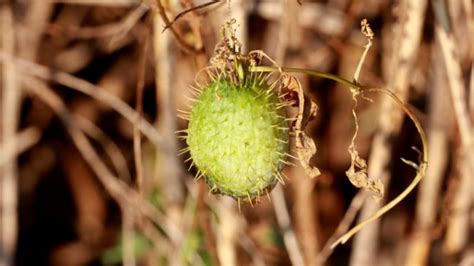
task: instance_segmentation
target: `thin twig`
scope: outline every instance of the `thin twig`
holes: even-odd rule
[[[156,258],[165,257],[174,247],[169,245],[168,241],[164,238],[158,228],[150,220],[146,220],[138,224],[139,228],[142,233],[152,241],[153,245],[153,251],[151,255],[153,263],[149,264],[150,266],[159,265],[156,261]]]
[[[331,236],[326,242],[323,248],[317,256],[317,265],[324,265],[327,260],[334,250],[331,246],[341,235],[348,231],[363,203],[366,197],[367,191],[360,190],[353,198],[350,205],[335,231]]]
[[[99,26],[87,27],[79,27],[81,28],[73,27],[68,27],[60,25],[55,24],[49,25],[49,32],[58,32],[62,34],[65,33],[73,35],[76,38],[86,39],[95,38],[105,38],[111,36],[117,39],[123,36],[131,30],[145,13],[149,10],[149,6],[144,3],[142,3],[126,15],[119,21],[104,25]]]
[[[364,51],[360,59],[355,72],[353,78],[356,83],[359,79],[361,69],[367,55],[372,45],[372,41],[374,37],[374,34],[367,21],[367,19],[363,19],[361,23],[361,30],[367,39],[367,43],[364,47]]]
[[[76,120],[69,112],[60,98],[40,81],[34,78],[25,75],[23,79],[25,87],[30,91],[36,95],[53,109],[57,114],[64,124],[70,135],[74,143],[85,160],[97,176],[99,180],[110,194],[117,202],[122,203],[126,202],[130,208],[136,208],[143,215],[162,227],[169,238],[176,248],[182,240],[183,236],[181,231],[177,225],[169,218],[157,212],[155,208],[147,201],[142,198],[137,192],[130,188],[124,183],[111,174],[104,163],[95,151],[91,144],[82,132],[78,129]]]
[[[128,266],[132,266],[136,264],[134,252],[134,244],[135,232],[134,228],[135,220],[135,213],[133,209],[129,209],[126,205],[122,207],[122,221],[123,247],[123,251],[124,265]],[[139,117],[143,117],[143,98],[146,70],[146,58],[148,51],[148,41],[149,31],[146,30],[142,39],[143,46],[139,54],[137,79],[136,90],[136,111]],[[143,195],[143,164],[141,144],[141,135],[137,125],[138,121],[137,123],[133,123],[133,143],[134,159],[136,171],[136,184],[138,192]]]
[[[127,161],[124,155],[116,143],[104,132],[96,125],[91,121],[84,117],[80,116],[75,116],[76,121],[79,128],[87,135],[91,138],[98,142],[103,148],[105,152],[110,159],[112,164],[116,171],[118,176],[126,183],[130,183],[131,179],[131,175],[127,165]]]
[[[208,55],[204,51],[204,46],[203,25],[203,17],[207,13],[201,14],[196,13],[198,12],[191,12],[186,19],[188,25],[190,29],[190,33],[193,37],[193,44],[196,50],[203,51],[203,52],[195,56],[195,69],[202,69],[206,67],[209,61]],[[194,7],[193,0],[182,0],[181,2],[184,7],[190,8]],[[209,12],[213,12],[211,11],[215,9],[210,9]],[[216,9],[219,5],[215,7]]]
[[[18,58],[12,57],[10,54],[0,51],[0,61],[5,62],[9,60],[13,60],[18,68],[18,70],[26,74],[36,76],[46,80],[51,80],[70,88],[81,92],[95,99],[105,103],[119,113],[125,118],[132,123],[136,123],[141,132],[152,142],[163,150],[168,150],[169,146],[163,138],[152,125],[143,118],[142,118],[129,106],[119,98],[105,90],[85,80],[81,79],[62,71],[56,71],[44,66]]]
[[[187,53],[194,54],[202,52],[198,50],[197,50],[192,46],[186,42],[173,26],[170,25],[170,21],[166,12],[166,11],[161,2],[161,0],[156,0],[158,11],[165,25],[164,29],[169,28],[176,40],[180,47],[181,48]]]
[[[143,117],[143,98],[145,82],[146,68],[147,59],[148,52],[149,36],[149,32],[147,29],[141,41],[143,46],[139,54],[139,57],[137,65],[138,73],[137,73],[136,96],[135,102],[136,108],[136,112],[138,113],[139,117]],[[134,160],[136,168],[136,183],[137,189],[139,193],[143,193],[142,186],[143,188],[143,165],[142,158],[141,139],[141,135],[139,130],[135,123],[133,123],[133,138]]]
[[[200,5],[195,6],[187,9],[179,13],[175,17],[169,24],[165,25],[165,26],[162,32],[163,32],[170,27],[179,19],[188,13],[210,6],[214,4],[222,2],[222,0],[212,0],[214,1],[207,2]]]

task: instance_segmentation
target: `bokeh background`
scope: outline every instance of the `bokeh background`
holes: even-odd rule
[[[474,193],[472,144],[474,109],[474,15],[472,0],[403,0],[397,1],[349,0],[236,0],[220,1],[194,0],[2,0],[0,4],[0,226],[0,265],[373,265],[474,265]],[[308,177],[298,163],[283,170],[288,180],[257,204],[239,206],[232,198],[211,194],[203,181],[193,182],[197,169],[190,167],[189,154],[177,155],[186,144],[174,132],[186,128],[186,121],[177,116],[177,109],[188,110],[193,98],[190,87],[199,82],[220,37],[220,27],[231,18],[235,18],[238,24],[237,35],[246,51],[262,50],[282,66],[305,68],[332,73],[351,80],[367,41],[360,31],[360,21],[366,17],[376,35],[358,80],[361,84],[387,88],[407,102],[427,133],[429,146],[429,166],[425,177],[415,191],[383,217],[370,224],[347,243],[331,249],[330,244],[346,231],[402,192],[415,176],[415,170],[399,158],[418,162],[418,155],[411,146],[422,148],[416,128],[391,99],[375,94],[359,100],[357,111],[360,129],[356,144],[361,156],[367,159],[369,176],[385,183],[385,198],[378,203],[368,194],[352,186],[345,174],[350,164],[348,149],[355,127],[351,111],[353,103],[349,89],[330,81],[297,74],[305,93],[319,105],[318,117],[309,123],[306,132],[317,143],[318,153],[313,159],[323,174],[314,178]]]

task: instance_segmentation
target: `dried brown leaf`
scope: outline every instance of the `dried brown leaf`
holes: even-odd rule
[[[371,191],[375,200],[377,201],[383,198],[384,194],[384,186],[382,182],[378,179],[369,179],[367,172],[367,164],[365,160],[360,157],[356,147],[355,140],[357,138],[359,127],[358,121],[358,117],[356,113],[357,101],[356,97],[358,93],[355,91],[353,91],[353,97],[354,105],[352,109],[352,113],[354,118],[355,127],[355,131],[351,141],[351,145],[349,146],[348,151],[351,157],[351,164],[349,168],[346,172],[346,174],[352,184],[356,187],[365,189]]]
[[[299,82],[295,77],[286,74],[282,74],[281,79],[281,91],[282,95],[286,95],[286,99],[298,107],[298,112],[292,128],[295,135],[295,144],[297,153],[299,160],[307,175],[313,178],[320,175],[320,170],[311,164],[311,158],[316,154],[317,149],[313,139],[306,135],[304,131],[308,122],[316,117],[318,106],[309,97],[305,95]]]
[[[383,198],[384,194],[384,186],[382,182],[378,179],[374,180],[369,178],[367,172],[367,164],[365,160],[359,156],[358,152],[353,142],[352,143],[348,150],[351,156],[351,163],[350,167],[346,172],[346,174],[352,184],[357,187],[366,189],[372,192],[375,200],[379,200]]]

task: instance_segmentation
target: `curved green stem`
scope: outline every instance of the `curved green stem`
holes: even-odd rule
[[[307,74],[316,77],[328,79],[335,81],[360,93],[371,92],[379,92],[384,93],[390,97],[404,111],[414,124],[419,134],[422,144],[422,153],[420,165],[417,168],[417,172],[415,177],[405,190],[392,200],[365,220],[354,227],[342,236],[331,245],[331,249],[339,244],[344,243],[369,223],[377,219],[394,207],[412,191],[425,175],[425,173],[428,163],[428,146],[425,132],[424,131],[419,120],[415,116],[413,112],[408,107],[397,95],[388,89],[380,88],[375,88],[368,86],[363,86],[345,79],[336,75],[300,68],[281,68],[269,66],[254,66],[249,68],[249,72],[290,72]]]
[[[414,113],[409,108],[406,103],[405,103],[393,92],[387,89],[370,87],[371,86],[360,86],[360,92],[379,92],[384,93],[397,103],[397,104],[408,116],[414,124],[420,136],[422,144],[422,163],[428,163],[428,147],[426,135],[421,125],[421,123],[416,117]]]
[[[250,73],[251,72],[280,72],[278,71],[286,72],[301,73],[311,75],[311,76],[323,78],[332,80],[337,82],[348,87],[352,88],[356,90],[360,90],[360,89],[359,85],[354,82],[352,82],[341,77],[336,75],[317,71],[307,69],[297,68],[290,68],[284,67],[280,68],[271,66],[253,66],[249,68]]]
[[[405,190],[399,194],[396,198],[387,203],[380,209],[343,235],[330,246],[333,248],[339,244],[343,244],[349,240],[352,236],[358,232],[369,223],[377,219],[394,207],[405,198],[408,194],[412,192],[417,185],[425,175],[426,169],[428,165],[428,147],[426,135],[421,125],[420,121],[416,118],[414,114],[398,96],[388,89],[376,88],[365,86],[360,86],[360,92],[379,92],[387,94],[391,99],[395,101],[400,108],[407,114],[414,124],[419,134],[422,144],[422,155],[420,164],[416,168],[417,172],[415,177]]]

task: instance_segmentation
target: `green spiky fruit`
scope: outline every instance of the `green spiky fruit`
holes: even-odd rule
[[[210,187],[211,191],[231,196],[237,199],[251,200],[271,190],[279,179],[281,181],[281,171],[285,162],[288,146],[288,137],[289,131],[282,106],[277,95],[262,78],[250,78],[241,85],[236,85],[228,78],[222,77],[202,89],[191,112],[189,119],[187,142],[193,162]]]

